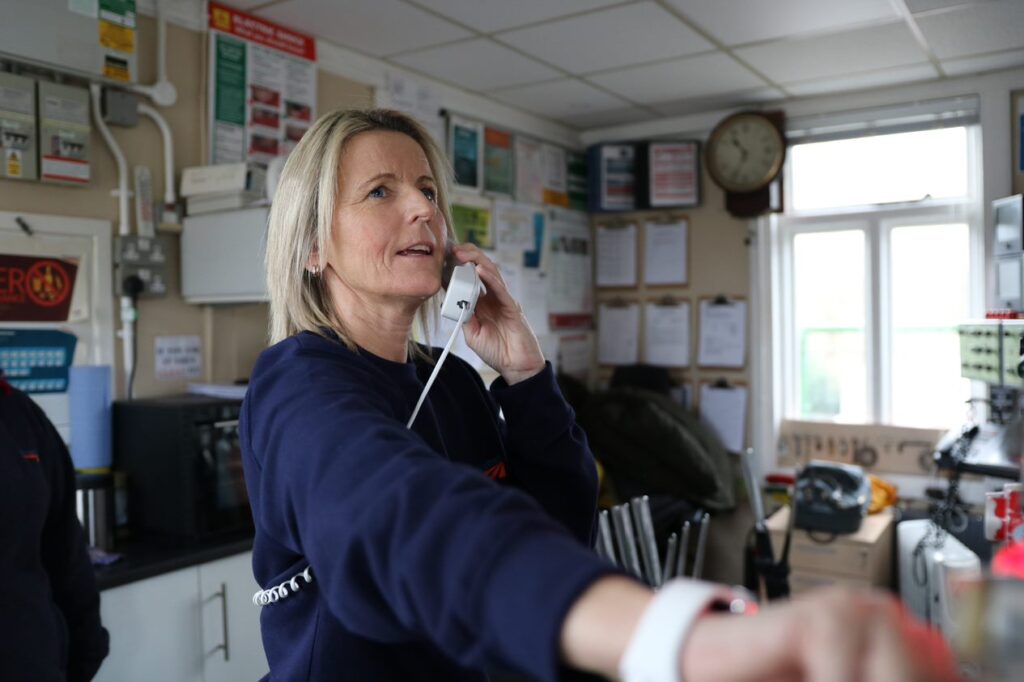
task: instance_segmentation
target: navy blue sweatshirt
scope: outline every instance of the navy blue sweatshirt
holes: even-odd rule
[[[309,563],[315,581],[283,600],[262,608],[261,622],[264,645],[274,680],[486,681],[486,670],[519,673],[547,682],[576,676],[559,663],[560,630],[569,606],[596,578],[618,571],[588,548],[594,531],[597,489],[595,466],[584,435],[558,389],[550,364],[538,375],[511,387],[498,378],[489,392],[471,366],[453,356],[448,357],[411,431],[404,427],[433,365],[424,362],[394,363],[362,351],[352,352],[335,340],[304,331],[265,350],[256,363],[242,410],[240,427],[246,478],[256,526],[253,563],[256,579],[264,589],[287,580]]]
[[[43,411],[25,394],[12,388],[0,379],[0,680],[44,682],[91,680],[108,651],[108,634],[100,624],[99,596],[83,533],[75,511],[74,469],[66,446]]]

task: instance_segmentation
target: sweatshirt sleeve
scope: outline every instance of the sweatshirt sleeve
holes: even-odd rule
[[[504,414],[506,426],[505,439],[509,454],[509,473],[514,482],[532,495],[550,515],[562,522],[579,541],[590,547],[593,541],[598,492],[598,482],[596,466],[584,432],[576,423],[574,412],[562,396],[551,364],[547,362],[544,370],[529,379],[510,386],[500,377],[491,384],[491,392]]]
[[[250,434],[260,473],[257,522],[266,532],[305,555],[328,607],[346,629],[375,641],[392,643],[428,639],[449,657],[468,667],[511,670],[551,682],[558,679],[560,627],[571,604],[594,579],[617,571],[566,534],[530,497],[513,488],[499,486],[473,468],[445,460],[408,429],[386,400],[364,382],[344,378],[344,369],[298,352],[257,372],[250,387]]]
[[[69,650],[67,676],[68,682],[86,682],[92,679],[109,650],[109,636],[100,619],[100,599],[83,531],[75,511],[75,484],[73,463],[62,439],[45,415],[33,405],[34,416],[38,426],[40,449],[46,452],[45,459],[51,463],[51,502],[42,538],[42,561],[50,577],[54,601],[63,613],[69,632]]]

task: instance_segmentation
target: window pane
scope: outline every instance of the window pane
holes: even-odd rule
[[[926,197],[935,198],[965,197],[967,193],[967,153],[966,128],[960,127],[794,145],[788,153],[792,171],[793,206],[795,210],[856,206],[920,200]]]
[[[891,252],[892,370],[891,395],[893,424],[912,426],[950,428],[963,422],[965,414],[964,401],[970,397],[970,381],[960,377],[959,343],[955,328],[969,314],[969,230],[966,224],[897,227],[892,230],[890,245]]]
[[[794,314],[798,359],[797,376],[798,418],[862,422],[867,418],[867,376],[865,342],[865,238],[861,230],[797,234],[794,239]]]

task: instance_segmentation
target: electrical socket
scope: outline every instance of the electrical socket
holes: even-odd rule
[[[116,238],[114,246],[115,280],[115,290],[117,295],[126,295],[122,285],[129,276],[136,275],[143,282],[144,288],[140,294],[140,298],[153,298],[166,296],[168,289],[167,265],[169,249],[169,238],[163,236],[145,237],[131,235]]]

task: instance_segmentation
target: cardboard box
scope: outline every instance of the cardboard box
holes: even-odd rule
[[[794,570],[789,575],[791,594],[796,595],[810,590],[832,586],[843,586],[859,588],[879,587],[872,584],[869,580],[836,574],[806,572]]]
[[[793,529],[789,555],[794,589],[798,575],[805,583],[812,579],[885,587],[891,585],[894,518],[893,510],[889,508],[864,519],[859,531],[855,534],[831,536],[820,532],[809,533],[799,529]],[[766,524],[771,534],[772,546],[777,558],[781,554],[789,521],[790,507],[783,507],[768,519]]]

